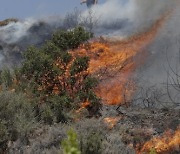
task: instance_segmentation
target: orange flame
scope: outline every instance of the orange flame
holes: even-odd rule
[[[141,34],[138,34],[124,40],[118,41],[110,41],[106,40],[100,41],[96,41],[87,44],[83,44],[78,48],[76,52],[69,51],[73,58],[70,63],[66,67],[62,63],[61,58],[57,59],[57,61],[53,64],[60,69],[65,70],[65,76],[60,75],[52,80],[47,73],[42,79],[42,86],[37,90],[48,89],[52,90],[52,94],[60,94],[63,89],[68,89],[69,94],[73,96],[78,90],[82,86],[80,86],[83,81],[83,77],[88,76],[86,75],[90,74],[99,78],[100,82],[98,86],[95,90],[95,93],[101,98],[104,103],[111,105],[129,105],[136,89],[136,85],[132,78],[135,71],[140,64],[143,63],[146,57],[146,53],[143,49],[149,44],[153,41],[158,31],[162,26],[169,14],[165,14],[162,18],[157,21],[149,30]],[[86,56],[90,57],[90,59],[88,71],[81,72],[74,77],[78,80],[72,88],[71,85],[66,84],[70,77],[70,67],[74,61],[77,56]],[[58,85],[62,85],[61,87]]]
[[[157,154],[168,154],[173,150],[180,151],[180,127],[173,133],[170,131],[166,131],[162,137],[155,137],[149,141],[144,144],[140,151],[136,152],[139,154],[147,153],[152,149],[154,149],[155,150]]]
[[[95,91],[98,96],[106,103],[111,105],[115,105],[124,104],[128,105],[131,100],[136,88],[135,83],[131,78],[134,72],[139,65],[144,62],[147,53],[142,50],[153,41],[158,31],[162,26],[169,14],[165,14],[162,18],[157,21],[149,30],[141,34],[136,35],[124,40],[118,41],[107,41],[102,43],[97,41],[92,43],[88,46],[82,45],[78,51],[73,53],[81,55],[86,55],[90,57],[90,65],[88,70],[90,74],[97,76],[101,82],[100,83]],[[140,57],[137,59],[138,55]]]

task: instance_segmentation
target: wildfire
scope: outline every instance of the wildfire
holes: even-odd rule
[[[104,118],[104,122],[108,127],[110,129],[114,128],[118,122],[119,121],[123,118],[119,116],[117,117],[110,117]]]
[[[173,133],[170,131],[166,131],[163,136],[159,137],[155,137],[149,141],[144,144],[140,151],[136,152],[139,154],[147,153],[151,151],[153,149],[157,152],[155,153],[162,154],[168,154],[173,151],[180,151],[180,127]]]
[[[118,105],[123,104],[128,105],[131,100],[136,88],[135,82],[132,79],[133,74],[137,67],[144,62],[147,54],[143,49],[152,42],[161,26],[162,26],[169,14],[165,14],[162,18],[157,21],[149,30],[141,34],[136,35],[124,40],[118,41],[109,41],[100,42],[102,41],[97,42],[97,41],[93,42],[89,45],[83,45],[79,48],[77,52],[73,52],[80,55],[86,55],[90,57],[90,62],[88,72],[93,75],[99,78],[100,82],[98,86],[95,91],[98,96],[102,99],[104,103],[111,105]]]
[[[38,90],[47,89],[51,89],[53,94],[59,94],[65,89],[67,89],[69,94],[73,96],[81,87],[81,83],[82,83],[85,76],[90,75],[94,76],[98,78],[100,82],[95,90],[96,95],[100,97],[104,103],[111,105],[124,105],[128,106],[130,103],[134,93],[136,89],[136,84],[132,78],[135,71],[139,65],[143,63],[146,58],[147,54],[144,49],[148,44],[152,42],[161,26],[169,15],[166,14],[160,19],[147,31],[143,33],[135,35],[131,37],[124,40],[116,41],[101,39],[99,39],[91,43],[83,44],[75,51],[68,51],[72,56],[72,60],[67,66],[62,63],[61,58],[54,63],[55,67],[65,71],[64,76],[60,75],[53,79],[53,82],[50,75],[47,73],[42,79],[42,83]],[[70,68],[77,56],[88,56],[90,59],[89,66],[88,70],[75,75],[76,81],[77,81],[73,87],[65,83],[71,78],[70,72]],[[88,106],[85,105],[85,107],[80,107],[80,111]],[[87,102],[82,104],[88,104]]]

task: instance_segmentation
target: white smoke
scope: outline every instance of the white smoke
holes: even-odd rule
[[[14,43],[18,41],[23,37],[27,35],[28,35],[28,30],[32,25],[36,23],[36,20],[32,19],[27,19],[23,21],[13,22],[12,22],[5,26],[1,27],[0,28],[0,40],[4,42],[9,44]]]
[[[10,66],[10,67],[20,63],[22,59],[22,52],[24,52],[27,48],[28,47],[32,45],[38,46],[42,45],[45,41],[50,39],[52,35],[53,32],[60,28],[62,28],[62,19],[61,17],[53,16],[53,17],[37,19],[38,18],[30,18],[23,20],[15,22],[13,21],[4,26],[0,26],[0,69],[5,66],[5,67]]]
[[[140,92],[139,90],[137,93],[141,92],[142,88],[144,93],[140,93],[140,98],[149,99],[155,106],[155,101],[156,102],[160,103],[156,106],[171,105],[172,100],[169,100],[169,97],[167,93],[167,84],[169,84],[173,84],[169,85],[170,93],[175,101],[179,103],[180,96],[179,93],[179,88],[177,91],[172,85],[174,84],[175,86],[179,86],[180,66],[180,4],[180,0],[126,0],[128,1],[120,0],[109,0],[104,4],[93,7],[92,10],[98,17],[99,21],[98,28],[94,31],[97,31],[101,35],[107,33],[107,35],[113,36],[124,37],[137,33],[142,32],[149,28],[161,17],[170,10],[171,14],[170,17],[159,31],[155,39],[145,50],[149,52],[146,62],[137,72],[136,77]],[[84,16],[88,17],[88,11],[84,12]],[[135,95],[135,97],[139,98],[139,95]],[[178,72],[178,76],[174,74]],[[167,79],[171,81],[167,83]],[[159,99],[158,101],[155,99]]]
[[[93,15],[95,16],[95,21],[98,17],[98,28],[94,32],[100,35],[107,34],[113,36],[117,35],[123,37],[128,35],[132,35],[133,33],[141,31],[145,28],[149,26],[162,15],[162,13],[168,9],[170,9],[176,0],[107,0],[104,4],[98,5],[92,8]],[[57,27],[62,27],[63,19],[59,17],[50,17],[48,18],[38,19],[32,18],[21,21],[11,23],[6,26],[0,27],[0,41],[10,44],[15,43],[22,39],[26,36],[30,35],[29,30],[32,26],[42,21],[54,28]],[[89,9],[83,13],[82,17],[87,17],[89,14]]]
[[[166,11],[171,9],[174,5],[176,0],[125,0],[108,0],[106,3],[92,7],[92,11],[98,19],[98,27],[99,25],[97,32],[98,32],[102,35],[105,30],[107,31],[110,29],[109,33],[113,36],[116,35],[132,35],[132,34],[143,30],[149,27],[156,20]],[[89,10],[84,12],[84,16],[88,16],[89,12]]]
[[[20,39],[22,39],[27,36],[27,37],[33,33],[37,33],[35,32],[30,30],[34,27],[39,27],[39,29],[37,30],[41,31],[40,28],[42,28],[42,29],[46,26],[48,31],[43,33],[49,33],[49,32],[54,30],[60,27],[62,27],[62,18],[58,16],[48,16],[50,17],[45,17],[40,19],[36,18],[28,18],[24,20],[15,22],[10,22],[8,25],[0,27],[0,41],[2,41],[8,44],[12,44],[22,40]],[[42,35],[44,34],[40,34],[40,36]],[[35,38],[34,38],[35,40],[37,39]],[[39,38],[42,39],[44,38]],[[42,27],[43,25],[44,27]]]
[[[152,103],[158,105],[159,107],[166,106],[176,107],[176,106],[180,105],[179,101],[180,97],[179,93],[178,88],[180,69],[180,4],[177,0],[176,6],[174,7],[172,12],[168,19],[164,25],[159,31],[158,34],[154,40],[145,50],[148,51],[148,54],[145,65],[142,66],[137,72],[138,77],[136,77],[140,80],[138,82],[140,87],[143,87],[145,94],[149,90],[148,94],[152,96],[158,97],[156,98],[150,98],[148,99],[152,101]],[[173,104],[172,101],[169,96],[171,96],[174,102]],[[150,96],[144,96],[148,98]]]

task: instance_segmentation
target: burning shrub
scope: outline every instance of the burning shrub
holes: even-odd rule
[[[154,137],[150,140],[145,143],[139,152],[140,153],[145,153],[149,151],[152,153],[152,149],[154,149],[155,153],[162,154],[177,153],[179,152],[180,144],[180,130],[178,127],[177,130],[175,132],[167,131],[162,135],[164,136],[160,136]]]
[[[23,78],[18,80],[26,80],[26,84],[29,80],[32,85],[31,87],[34,87],[34,93],[37,97],[41,97],[41,102],[46,102],[47,107],[41,107],[43,108],[38,110],[43,114],[41,117],[45,116],[43,119],[49,123],[55,120],[56,122],[65,121],[65,117],[62,113],[78,107],[80,103],[88,101],[92,103],[87,107],[92,114],[96,114],[99,110],[101,106],[99,99],[92,90],[97,84],[97,82],[94,78],[90,77],[87,70],[89,66],[89,58],[86,56],[77,56],[77,57],[70,52],[67,51],[67,49],[73,49],[79,46],[80,44],[89,39],[91,34],[87,32],[82,28],[78,27],[73,30],[69,31],[61,31],[54,34],[52,40],[47,42],[42,48],[31,47],[25,52],[23,65],[20,71]],[[27,87],[23,88],[27,90]],[[52,118],[52,114],[54,118],[56,119]]]
[[[89,58],[87,57],[77,57],[73,63],[70,70],[71,75],[74,75],[83,71],[87,70],[88,66]]]

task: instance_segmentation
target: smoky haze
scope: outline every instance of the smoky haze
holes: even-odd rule
[[[138,85],[139,89],[135,95],[135,100],[139,98],[147,98],[151,105],[155,105],[159,107],[166,105],[178,105],[179,97],[179,91],[175,90],[172,84],[178,84],[177,77],[176,73],[180,74],[180,52],[179,54],[180,48],[180,8],[179,1],[161,0],[135,0],[124,2],[116,0],[113,0],[99,6],[96,6],[92,9],[99,18],[100,16],[96,31],[96,34],[105,35],[112,37],[117,37],[122,38],[130,36],[140,32],[146,31],[157,20],[161,18],[164,14],[169,13],[170,15],[169,17],[154,39],[152,43],[147,46],[144,50],[146,50],[148,54],[145,64],[138,69],[136,73],[136,78]],[[172,100],[170,100],[169,95],[173,98],[174,104],[172,104]],[[88,14],[88,10],[84,15],[87,16]],[[155,104],[156,101],[159,104]]]
[[[8,25],[0,27],[0,50],[1,52],[0,57],[0,61],[1,65],[0,68],[5,67],[3,66],[10,67],[19,64],[22,59],[22,53],[27,47],[32,45],[39,46],[46,40],[50,39],[52,33],[58,29],[63,29],[62,18],[58,17],[53,17],[49,19],[45,18],[41,19],[33,19],[35,18],[28,19],[22,20],[24,21],[10,22]]]
[[[157,36],[153,42],[144,50],[148,50],[148,56],[146,62],[146,64],[139,69],[137,73],[139,80],[139,86],[144,88],[145,92],[149,87],[153,87],[149,91],[153,92],[151,94],[152,96],[149,95],[148,97],[154,97],[155,94],[156,95],[160,95],[156,97],[158,97],[159,105],[163,106],[163,105],[167,104],[172,105],[179,105],[179,97],[180,99],[178,88],[179,81],[178,80],[180,72],[180,28],[179,30],[180,24],[180,6],[178,2],[168,21],[164,24],[163,28],[159,31]],[[174,104],[169,104],[169,102],[172,102],[167,95],[167,93],[173,98]],[[176,88],[173,87],[178,86]]]

